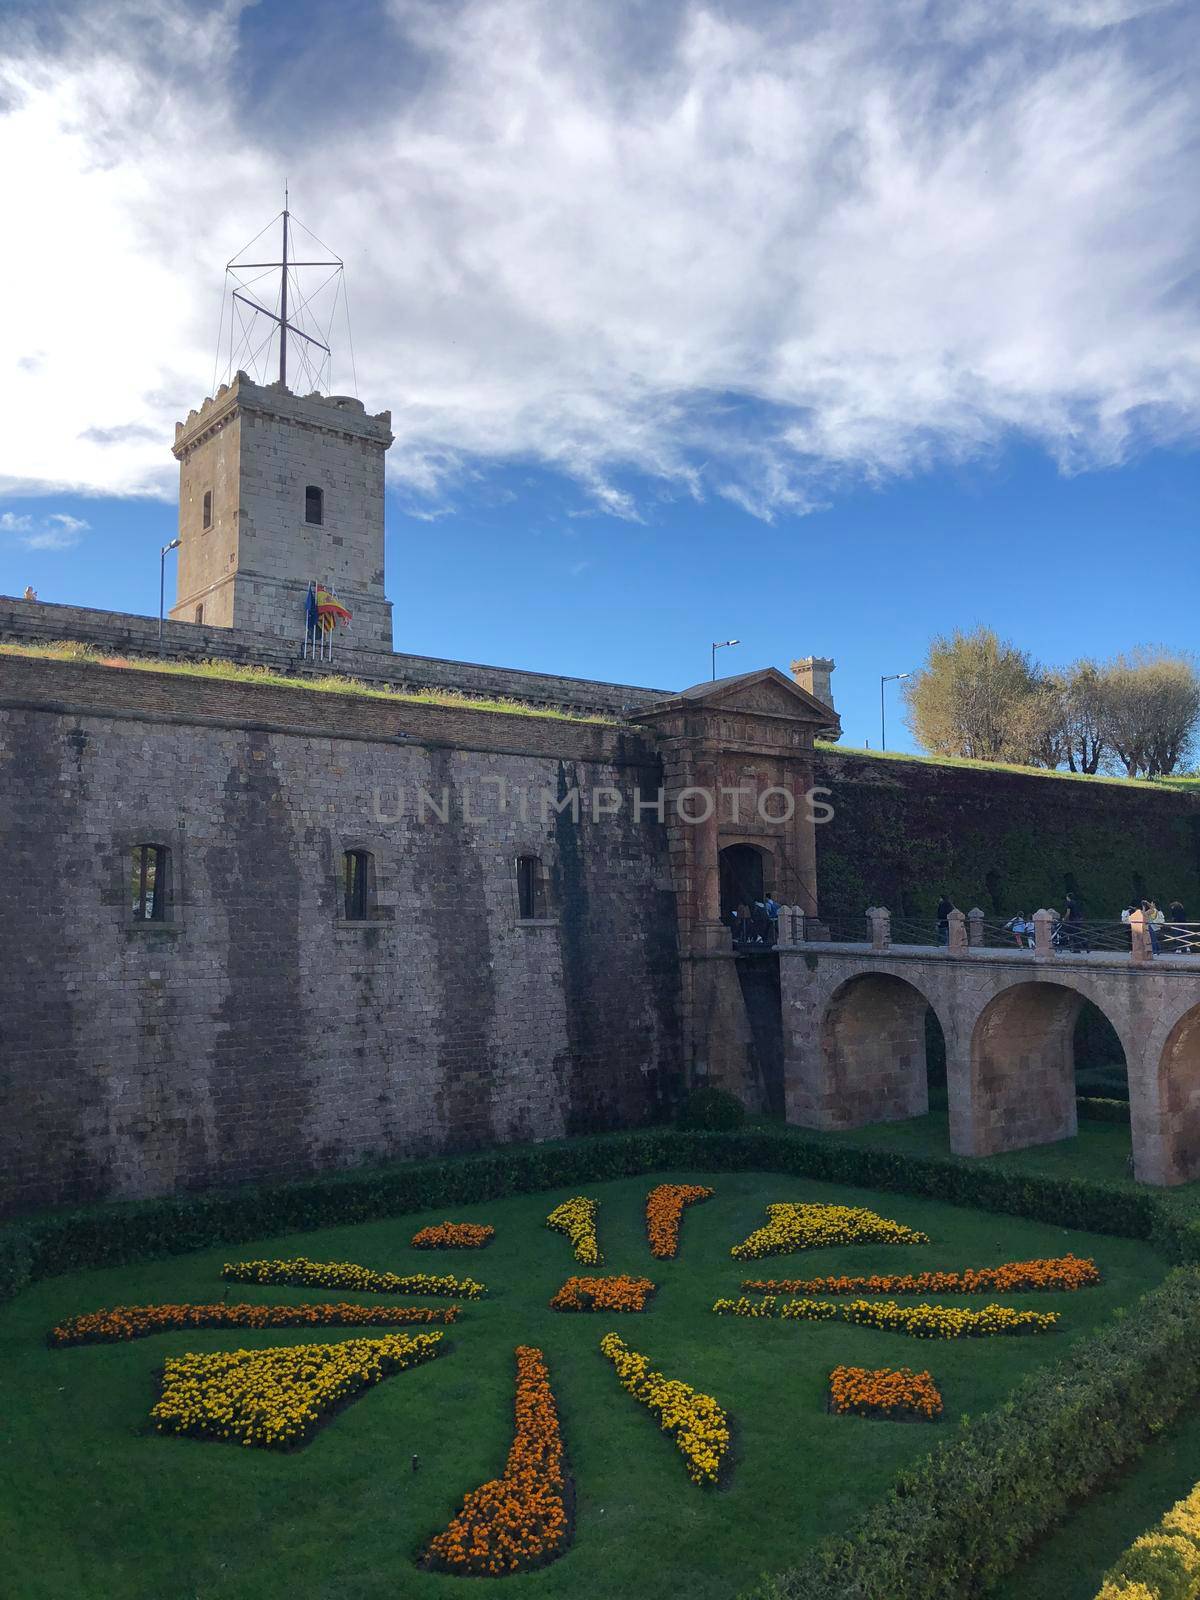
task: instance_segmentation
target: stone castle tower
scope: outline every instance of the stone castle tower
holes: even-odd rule
[[[305,628],[305,596],[312,580],[330,586],[353,616],[348,642],[358,649],[392,650],[391,606],[384,591],[384,454],[393,441],[390,411],[370,417],[360,401],[346,396],[296,395],[281,383],[258,385],[240,370],[232,382],[176,426],[173,452],[180,465],[178,583],[172,620],[246,630],[302,642]]]

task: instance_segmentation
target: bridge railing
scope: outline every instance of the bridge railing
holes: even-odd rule
[[[1141,962],[1156,956],[1184,955],[1200,957],[1200,922],[1170,922],[1149,926],[1140,938],[1131,924],[1115,919],[1082,919],[1070,922],[1049,911],[1006,919],[985,916],[977,907],[968,913],[953,912],[948,923],[939,925],[936,919],[893,916],[884,908],[872,907],[865,914],[828,913],[816,918],[803,916],[796,907],[784,907],[780,922],[780,941],[791,944],[829,942],[869,945],[877,949],[893,945],[928,947],[948,946],[960,955],[976,948],[1005,949],[1033,954],[1038,947],[1037,928],[1040,923],[1046,954],[1083,955],[1095,952],[1123,954]]]

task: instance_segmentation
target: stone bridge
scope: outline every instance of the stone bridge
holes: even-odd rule
[[[778,947],[786,1117],[793,1124],[831,1130],[920,1116],[928,1110],[925,1016],[932,1007],[945,1038],[951,1150],[973,1157],[1066,1139],[1077,1133],[1073,1048],[1074,1025],[1084,1000],[1093,1002],[1112,1025],[1124,1049],[1128,1075],[1135,1177],[1156,1186],[1182,1183],[1200,1176],[1200,955],[1154,956],[1136,933],[1133,952],[1055,952],[1050,943],[1051,913],[1038,913],[1036,949],[993,949],[970,943],[963,913],[953,913],[948,947],[892,945],[886,912],[871,911],[872,943],[794,942],[795,919],[785,913]]]

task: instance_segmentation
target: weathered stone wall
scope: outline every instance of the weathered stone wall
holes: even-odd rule
[[[371,1158],[408,1156],[636,1123],[650,1118],[679,1075],[678,957],[665,830],[655,819],[542,810],[539,793],[658,783],[654,749],[627,730],[415,707],[407,738],[395,708],[367,701],[6,658],[0,661],[0,1164],[6,1211],[291,1175]],[[129,850],[143,841],[170,848],[175,920],[163,927],[130,920]],[[364,848],[374,855],[376,906],[369,924],[346,924],[339,875],[345,849]],[[549,882],[546,919],[520,921],[514,857],[540,855]],[[417,810],[418,785],[448,814]]]
[[[822,915],[860,915],[869,905],[886,905],[896,917],[921,918],[932,927],[934,909],[943,888],[963,911],[978,905],[992,918],[1063,904],[1068,891],[1081,897],[1087,918],[1115,919],[1133,896],[1152,895],[1162,907],[1178,897],[1191,915],[1200,919],[1200,796],[1149,787],[841,753],[818,747],[814,757],[814,781],[829,788],[834,820],[817,828],[817,871]]]

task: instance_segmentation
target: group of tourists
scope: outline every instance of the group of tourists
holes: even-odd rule
[[[771,948],[777,943],[780,906],[768,893],[761,899],[754,901],[752,905],[740,904],[729,914],[734,948],[758,947]]]
[[[1122,910],[1119,921],[1130,928],[1130,944],[1137,929],[1148,932],[1152,953],[1181,954],[1200,953],[1200,926],[1188,924],[1184,905],[1178,899],[1171,901],[1165,915],[1153,899],[1137,899]],[[1079,954],[1091,951],[1092,943],[1084,921],[1083,908],[1077,896],[1068,893],[1063,914],[1051,909],[1050,943],[1053,949]],[[1018,914],[1003,924],[1017,947],[1033,949],[1035,945],[1035,924],[1032,915]],[[937,938],[939,946],[947,944],[949,937],[949,916],[954,909],[953,902],[943,893],[937,908]]]

